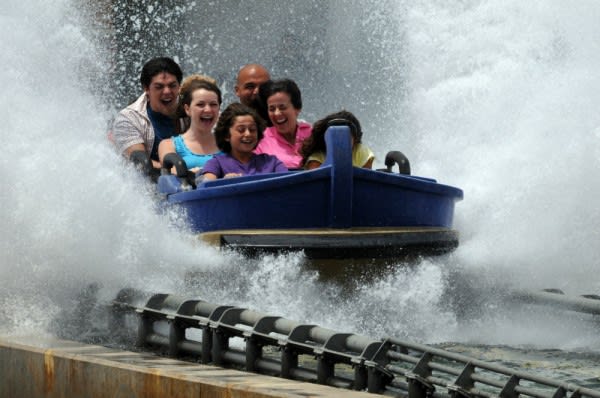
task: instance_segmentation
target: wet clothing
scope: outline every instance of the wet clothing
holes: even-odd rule
[[[304,140],[310,136],[312,132],[312,127],[309,123],[302,121],[298,121],[295,144],[291,144],[280,135],[274,126],[265,129],[263,138],[259,142],[255,151],[256,154],[268,154],[276,156],[279,159],[290,169],[302,167],[302,156],[300,152]]]
[[[222,150],[213,154],[197,154],[193,152],[186,146],[182,135],[179,135],[172,138],[173,143],[176,153],[180,155],[184,162],[185,162],[188,169],[196,168],[197,167],[202,168],[208,160],[212,159],[215,155],[219,154],[223,154]]]
[[[251,175],[278,172],[284,172],[288,170],[286,166],[276,157],[268,154],[255,154],[248,163],[242,163],[229,154],[215,156],[204,165],[202,174],[211,173],[217,176],[217,178],[223,178],[226,174],[233,173],[240,173],[243,175]]]
[[[355,167],[363,167],[370,159],[374,159],[374,155],[370,148],[365,145],[361,144],[355,144],[352,153],[352,165]],[[306,163],[308,163],[311,161],[316,161],[322,164],[325,162],[326,152],[320,151],[312,154],[308,157]]]

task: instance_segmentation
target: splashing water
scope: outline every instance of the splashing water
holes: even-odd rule
[[[57,312],[74,304],[81,288],[99,282],[103,299],[110,300],[121,287],[131,286],[154,292],[197,294],[209,301],[238,305],[306,322],[377,337],[389,335],[426,342],[462,341],[480,343],[598,349],[600,342],[587,320],[572,316],[567,325],[555,316],[500,304],[508,289],[556,287],[575,294],[598,292],[597,272],[599,211],[593,200],[600,192],[600,117],[596,106],[600,101],[598,5],[592,2],[565,5],[533,1],[373,2],[368,16],[358,22],[342,25],[365,12],[362,2],[326,2],[328,29],[300,17],[303,5],[291,11],[292,29],[268,19],[248,28],[243,34],[265,40],[245,59],[225,42],[240,43],[239,33],[210,31],[211,60],[190,57],[186,73],[203,72],[220,76],[227,93],[239,64],[270,59],[278,77],[291,71],[272,54],[287,29],[293,37],[317,31],[325,35],[323,50],[290,39],[288,50],[322,73],[301,75],[298,80],[305,96],[304,116],[311,121],[343,106],[355,112],[366,127],[365,141],[380,155],[388,148],[398,148],[410,157],[414,173],[464,188],[465,200],[457,205],[455,225],[462,235],[461,247],[451,255],[425,260],[411,267],[397,263],[384,278],[353,284],[350,295],[303,266],[302,255],[281,255],[252,260],[204,247],[186,232],[179,214],[158,212],[149,186],[116,155],[106,140],[107,122],[115,112],[98,76],[114,67],[110,52],[85,29],[85,23],[68,0],[46,3],[6,1],[0,8],[1,47],[5,88],[0,98],[3,127],[1,236],[0,293],[1,334],[45,329]],[[257,3],[257,16],[271,5]],[[252,36],[252,29],[262,29],[267,33]]]
[[[589,276],[597,274],[599,249],[597,242],[600,213],[593,200],[600,192],[598,91],[600,79],[595,71],[600,61],[592,38],[600,34],[594,21],[600,12],[598,5],[587,2],[572,5],[542,2],[454,2],[442,4],[424,1],[411,4],[403,18],[407,34],[407,94],[401,109],[408,118],[403,130],[413,139],[408,143],[416,174],[431,175],[465,189],[465,201],[458,205],[456,226],[461,232],[461,247],[443,264],[457,274],[446,281],[459,284],[455,289],[478,290],[461,309],[475,302],[487,302],[474,323],[466,322],[455,329],[455,338],[461,340],[547,346],[599,348],[599,342],[580,318],[560,320],[511,306],[504,308],[495,301],[511,289],[556,287],[573,294],[595,293],[599,291],[598,279]]]
[[[408,80],[410,94],[405,104],[419,150],[416,167],[425,174],[439,176],[444,180],[455,182],[465,190],[466,202],[461,205],[457,221],[463,237],[459,261],[467,266],[501,271],[510,274],[512,283],[542,287],[553,286],[577,293],[598,291],[598,282],[588,277],[597,269],[598,246],[594,244],[600,214],[592,199],[599,194],[598,128],[600,117],[596,111],[600,78],[594,73],[600,60],[589,38],[599,36],[593,19],[600,11],[589,3],[572,6],[534,2],[526,5],[510,2],[467,2],[463,8],[452,5],[433,7],[425,5],[410,10],[407,19],[411,60],[415,67]]]
[[[92,92],[83,83],[90,69],[80,70],[83,65],[95,65],[93,43],[86,41],[76,18],[65,2],[51,5],[10,2],[0,12],[3,40],[0,51],[3,61],[6,86],[2,98],[2,135],[5,148],[2,158],[2,207],[0,219],[3,226],[1,244],[3,258],[0,270],[1,309],[15,320],[13,326],[21,330],[27,327],[10,315],[14,313],[19,317],[33,308],[33,319],[39,319],[32,327],[38,328],[63,305],[72,305],[73,294],[89,283],[99,282],[115,290],[127,285],[169,290],[170,285],[161,275],[176,273],[180,266],[218,266],[221,258],[208,248],[194,245],[189,237],[169,227],[169,219],[157,215],[150,195],[151,189],[123,164],[106,141],[106,115]]]

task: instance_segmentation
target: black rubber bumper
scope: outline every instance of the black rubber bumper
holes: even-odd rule
[[[222,247],[226,247],[238,250],[248,255],[256,255],[267,252],[304,251],[308,258],[380,258],[397,257],[407,255],[436,255],[446,253],[453,250],[458,246],[459,236],[458,231],[442,228],[415,228],[380,228],[304,230],[250,230],[220,231],[202,234],[202,239]]]

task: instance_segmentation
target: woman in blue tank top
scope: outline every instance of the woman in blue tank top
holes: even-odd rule
[[[193,75],[183,82],[181,88],[181,109],[190,120],[190,127],[181,135],[161,141],[158,151],[161,164],[166,154],[175,152],[180,155],[186,164],[187,168],[195,172],[200,170],[209,159],[221,152],[217,146],[212,130],[218,119],[222,100],[221,91],[212,79],[199,75]]]

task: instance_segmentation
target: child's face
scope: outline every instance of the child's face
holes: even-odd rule
[[[254,150],[258,142],[258,136],[257,125],[254,119],[251,115],[236,116],[229,130],[229,135],[228,140],[232,148],[232,153],[248,153]]]

